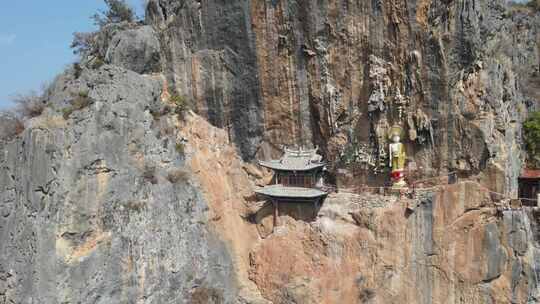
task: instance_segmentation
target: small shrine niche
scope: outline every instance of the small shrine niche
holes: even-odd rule
[[[538,196],[540,193],[540,170],[525,169],[522,173],[518,180],[519,197],[524,205],[537,206],[538,202]]]

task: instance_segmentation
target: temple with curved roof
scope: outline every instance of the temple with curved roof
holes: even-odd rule
[[[322,161],[322,156],[317,153],[317,149],[302,150],[284,149],[284,154],[279,160],[259,161],[259,164],[274,171],[274,175],[272,180],[272,184],[256,189],[256,193],[272,203],[274,207],[274,218],[277,222],[279,203],[294,203],[298,202],[303,203],[312,203],[317,207],[328,193],[322,189],[324,186],[323,173],[326,163]]]
[[[266,167],[275,171],[295,172],[318,171],[318,169],[324,168],[325,164],[322,160],[322,156],[317,153],[317,149],[303,150],[299,150],[285,149],[284,154],[281,159],[276,160],[264,161],[259,161],[259,165]]]

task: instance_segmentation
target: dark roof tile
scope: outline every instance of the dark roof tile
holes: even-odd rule
[[[263,161],[259,161],[260,165],[268,168],[276,170],[295,171],[306,171],[322,167],[326,164],[322,161],[322,157],[317,153],[317,149],[305,150],[297,150],[285,149],[285,152],[281,159],[277,160]]]

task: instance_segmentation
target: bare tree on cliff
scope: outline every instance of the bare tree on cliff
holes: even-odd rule
[[[107,7],[106,10],[102,10],[90,17],[100,29],[109,24],[125,22],[133,22],[137,19],[133,9],[123,0],[104,0]],[[96,37],[99,31],[94,32],[75,32],[73,35],[73,40],[70,46],[75,54],[87,54],[96,48],[97,40],[96,42]]]
[[[0,112],[0,141],[9,140],[21,133],[24,129],[24,124],[22,120],[19,115],[18,115],[13,111],[4,110]]]

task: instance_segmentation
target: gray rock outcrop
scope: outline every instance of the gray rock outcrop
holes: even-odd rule
[[[152,27],[148,26],[142,26],[137,28],[121,31],[115,34],[109,44],[105,57],[106,62],[128,69],[141,74],[146,74],[160,71],[160,44],[157,36]]]
[[[160,107],[161,81],[113,66],[104,65],[100,70],[84,70],[77,80],[69,71],[58,79],[49,97],[51,108],[43,115],[30,121],[21,138],[1,145],[0,170],[0,303],[136,303],[198,303],[194,299],[214,299],[215,303],[231,303],[236,290],[231,258],[223,242],[209,228],[207,214],[208,208],[197,187],[190,179],[189,171],[175,178],[168,176],[178,170],[185,170],[184,157],[175,147],[177,135],[175,131],[166,134],[158,128],[150,110]],[[87,88],[90,101],[87,107],[72,112],[66,121],[59,110],[70,105],[65,102],[66,92],[62,88],[76,92]]]

